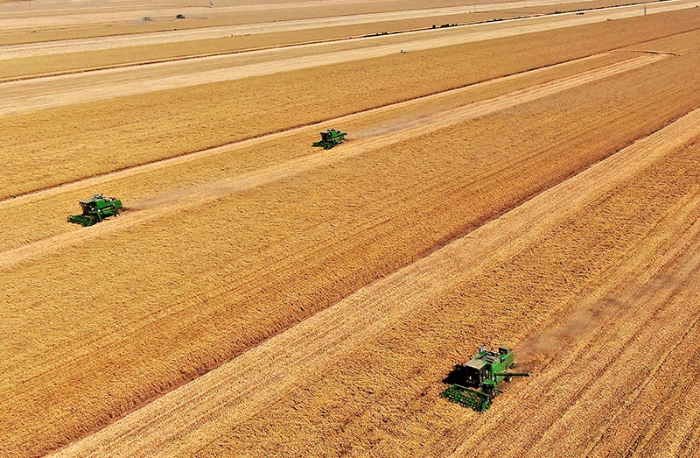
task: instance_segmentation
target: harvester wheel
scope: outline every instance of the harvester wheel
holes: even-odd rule
[[[506,383],[507,382],[511,382],[512,380],[512,376],[509,376],[505,378]]]

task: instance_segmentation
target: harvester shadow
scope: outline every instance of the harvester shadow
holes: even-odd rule
[[[450,385],[463,383],[464,377],[463,368],[458,364],[453,367],[453,368],[448,374],[442,381],[445,385],[446,384]]]

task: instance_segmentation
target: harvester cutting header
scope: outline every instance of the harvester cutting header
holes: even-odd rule
[[[85,227],[93,225],[102,221],[106,218],[113,216],[118,216],[122,207],[122,201],[113,197],[106,198],[100,194],[95,194],[92,198],[85,200],[79,202],[82,209],[82,214],[69,216],[67,220],[72,223],[80,224]]]
[[[453,384],[441,395],[451,401],[480,412],[488,409],[492,402],[493,398],[499,394],[498,385],[503,381],[510,382],[514,376],[528,377],[530,372],[507,372],[507,370],[517,366],[514,360],[514,355],[510,348],[502,346],[498,347],[498,351],[488,350],[483,345],[477,354],[472,357],[469,362],[456,365],[448,378]]]
[[[334,146],[342,144],[345,140],[346,133],[335,129],[329,129],[320,133],[321,137],[321,141],[313,143],[313,147],[322,147],[327,150],[333,148]]]

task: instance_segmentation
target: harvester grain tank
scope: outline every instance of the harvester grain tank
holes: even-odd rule
[[[508,372],[508,370],[517,366],[514,360],[514,355],[511,349],[500,345],[497,352],[483,347],[468,362],[456,365],[448,378],[453,384],[443,392],[442,396],[451,401],[480,412],[488,409],[492,402],[493,398],[499,394],[499,384],[503,381],[509,382],[516,376],[529,376],[530,372]]]
[[[327,150],[333,148],[334,146],[342,144],[345,140],[346,133],[335,129],[329,129],[320,133],[321,137],[321,141],[313,143],[313,147],[322,147]]]
[[[78,215],[73,215],[68,217],[68,222],[79,224],[83,226],[91,226],[102,221],[107,218],[113,216],[118,216],[122,207],[122,202],[118,199],[111,197],[107,198],[100,194],[96,194],[92,198],[85,200],[79,202],[82,209],[82,214]]]

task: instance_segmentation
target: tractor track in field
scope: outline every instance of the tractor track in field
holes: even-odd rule
[[[649,375],[616,411],[612,416],[605,429],[599,432],[598,436],[592,440],[587,452],[591,456],[605,456],[609,451],[610,444],[606,441],[614,425],[624,423],[628,416],[629,406],[640,402],[648,405],[643,397],[647,391],[651,391],[656,380],[667,379],[662,372],[668,364],[673,365],[687,358],[684,354],[690,353],[684,348],[695,342],[695,352],[700,351],[700,346],[697,342],[700,335],[700,319],[695,319],[681,338],[668,346],[669,350],[659,358],[658,362]],[[649,418],[660,419],[667,419],[670,415],[666,411],[670,408],[663,402],[658,402],[651,412],[647,411]],[[624,453],[630,455],[636,453],[643,444],[645,437],[640,435]],[[680,382],[677,377],[668,391],[686,393],[691,391],[688,386],[678,386]],[[654,433],[658,433],[665,422],[659,422],[652,426],[647,424]],[[691,444],[691,440],[685,439],[686,443]],[[692,427],[688,434],[692,434]],[[661,438],[655,442],[662,442]]]
[[[293,159],[284,163],[246,173],[176,194],[171,200],[166,196],[154,199],[157,208],[126,213],[117,220],[108,221],[94,227],[68,232],[34,242],[0,253],[0,268],[6,268],[23,261],[61,248],[155,219],[163,215],[201,204],[235,192],[240,192],[294,176],[415,137],[439,130],[463,121],[485,116],[525,103],[644,66],[668,57],[664,55],[643,55],[634,58],[537,85],[426,117],[420,119],[418,124],[405,129],[397,129],[383,135],[352,141],[339,148]],[[304,127],[238,143],[232,146],[221,147],[161,161],[66,185],[0,202],[0,206],[24,204],[29,200],[39,200],[51,195],[120,178],[179,163],[187,162],[211,155],[265,141],[271,141],[302,129],[312,129],[312,127]],[[334,120],[339,122],[421,102],[423,98]],[[147,206],[148,202],[136,202],[132,207]],[[435,97],[443,97],[451,95],[450,93],[442,93]],[[481,84],[494,84],[494,80]],[[687,134],[679,137],[688,139]]]
[[[562,28],[636,16],[638,12],[630,6],[591,11],[585,16],[565,14],[524,19],[516,25],[511,24],[512,20],[427,31],[363,40],[361,44],[351,40],[249,52],[227,56],[217,56],[191,60],[159,63],[141,67],[128,67],[10,82],[0,83],[0,117],[69,105],[143,94],[151,92],[233,80],[373,58],[395,54],[402,50],[410,52]],[[672,0],[648,8],[649,15],[696,6],[686,0]]]
[[[303,382],[306,373],[318,372],[331,361],[352,351],[364,341],[411,313],[432,295],[439,296],[449,285],[443,283],[444,279],[478,270],[484,265],[508,259],[571,215],[699,134],[700,109],[690,114],[571,178],[551,188],[504,215],[426,257],[363,289],[250,350],[232,361],[169,393],[114,423],[58,452],[56,456],[88,456],[106,452],[127,455],[173,456],[177,453],[192,454],[208,444],[218,434],[216,421],[238,422],[258,413],[267,402]],[[692,240],[697,240],[700,224],[696,223],[685,235],[679,238],[665,256],[654,262],[664,266]],[[686,265],[687,272],[697,272],[700,265],[700,255],[695,255]],[[559,375],[572,368],[569,362],[555,372]],[[692,205],[683,208],[697,208],[699,196],[691,196]],[[550,383],[557,384],[556,373]],[[585,352],[585,344],[578,351]],[[655,326],[646,326],[652,332]],[[637,337],[634,341],[644,345]]]
[[[617,373],[624,373],[623,367],[636,354],[636,364],[652,368],[644,371],[637,370],[630,378],[624,402],[616,401],[623,393],[606,393],[597,418],[590,418],[591,424],[596,424],[599,431],[596,438],[577,436],[575,446],[579,448],[588,443],[587,453],[601,445],[605,428],[623,420],[626,407],[638,397],[636,390],[643,390],[645,382],[652,380],[670,358],[673,349],[683,343],[690,329],[697,325],[699,317],[697,311],[691,314],[687,307],[679,306],[675,300],[676,295],[688,284],[688,278],[697,278],[700,258],[695,254],[691,259],[684,258],[686,265],[674,264],[677,269],[688,275],[672,285],[653,285],[655,289],[633,297],[634,302],[646,304],[644,309],[636,309],[631,302],[623,306],[624,315],[618,315],[614,318],[626,326],[618,331],[611,333],[609,329],[594,334],[586,347],[575,360],[580,364],[593,366],[597,363],[600,367],[597,373],[589,379],[590,383],[584,384],[580,394],[571,400],[582,404],[582,399],[600,396],[593,393],[603,392],[603,381]],[[554,419],[548,430],[549,437],[543,445],[537,445],[540,450],[550,448],[555,441],[556,431],[563,429],[562,424],[575,413],[571,411],[581,408],[565,402],[559,402],[561,415]],[[566,385],[566,374],[575,373],[577,364],[573,364],[546,389],[554,393],[558,386]],[[614,351],[605,356],[593,354],[602,342],[610,342],[603,347],[621,349],[621,354],[616,355]],[[637,292],[639,287],[633,281],[634,273],[630,271],[628,281]],[[693,227],[695,242],[692,248],[697,249],[698,224]],[[660,397],[654,409],[663,408],[663,401]],[[625,341],[620,338],[629,328],[631,332]],[[691,252],[687,246],[679,246],[677,253],[684,248]],[[648,348],[654,348],[656,352],[652,353]],[[661,322],[658,317],[666,317]],[[697,210],[697,195],[695,204]]]

